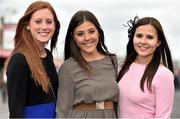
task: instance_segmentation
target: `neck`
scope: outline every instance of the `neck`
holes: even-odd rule
[[[135,60],[136,63],[141,64],[146,64],[146,65],[150,63],[152,59],[152,57],[143,57],[137,56],[137,58]]]
[[[46,57],[47,54],[46,53],[45,47],[41,47],[39,44],[40,57],[42,58]]]
[[[46,57],[47,53],[46,55],[46,51],[45,48],[41,48],[43,49],[40,49],[40,57],[42,58]]]
[[[86,61],[92,61],[99,60],[105,57],[104,55],[99,53],[100,52],[95,52],[97,53],[85,54],[82,53],[82,55]]]
[[[42,58],[46,57],[47,53],[46,55],[45,44],[46,43],[42,43],[38,42],[37,43],[40,53],[40,57]]]

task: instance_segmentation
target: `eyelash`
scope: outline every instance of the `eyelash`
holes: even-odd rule
[[[54,22],[52,20],[49,20],[45,21],[47,24],[52,24]],[[40,24],[44,21],[43,20],[36,20],[35,23]]]
[[[83,35],[83,33],[79,33],[76,35],[81,36]]]
[[[88,31],[88,33],[92,34],[96,31],[95,30],[92,30]],[[82,36],[83,35],[83,31],[82,33],[77,33],[78,36]]]
[[[136,37],[138,38],[142,38],[144,36],[141,34],[137,34]],[[153,36],[149,35],[147,35],[146,38],[149,39],[153,39]]]

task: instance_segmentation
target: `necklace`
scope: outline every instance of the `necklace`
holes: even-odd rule
[[[53,98],[56,99],[55,91],[54,90],[51,82],[49,78],[48,79],[49,84],[52,94],[53,94]],[[46,76],[48,76],[47,73],[46,74],[45,72]]]
[[[53,98],[56,99],[56,96],[52,85],[50,79],[49,80],[49,85],[53,95]]]

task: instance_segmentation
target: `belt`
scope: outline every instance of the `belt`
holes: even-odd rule
[[[87,103],[83,103],[83,102],[75,106],[74,107],[75,110],[92,110],[107,109],[113,109],[113,101],[102,101],[100,102]]]

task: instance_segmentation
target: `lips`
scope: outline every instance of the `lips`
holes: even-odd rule
[[[91,45],[95,42],[93,41],[89,42],[82,43],[84,44],[82,45],[89,46],[93,46]]]
[[[38,32],[39,34],[40,35],[44,37],[48,35],[50,33],[48,32]]]
[[[139,49],[143,51],[147,50],[149,47],[147,46],[138,46]]]

